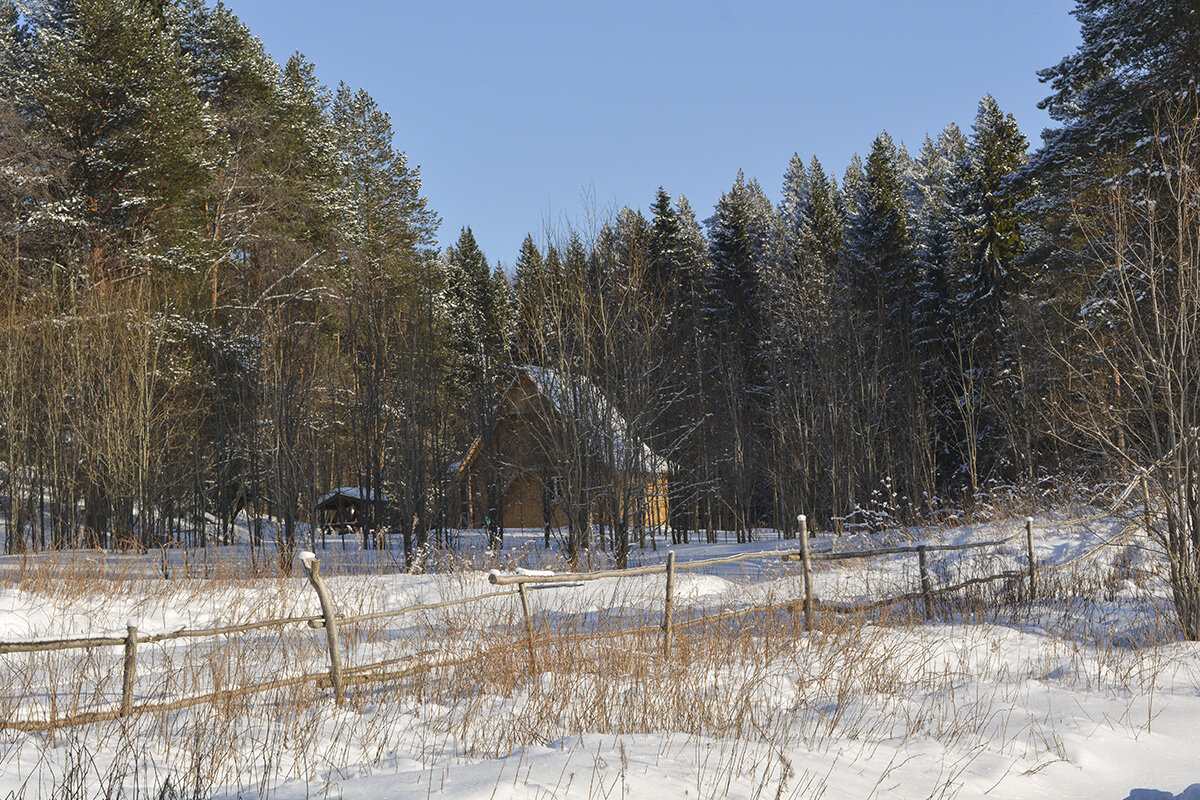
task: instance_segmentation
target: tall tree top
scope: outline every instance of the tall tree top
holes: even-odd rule
[[[784,175],[779,212],[789,237],[798,237],[809,196],[809,178],[803,160],[794,152]]]
[[[1150,144],[1157,114],[1175,104],[1184,103],[1194,115],[1200,83],[1200,13],[1194,0],[1077,0],[1073,15],[1080,21],[1082,42],[1077,49],[1054,66],[1038,72],[1040,80],[1049,84],[1053,92],[1039,104],[1061,126],[1043,132],[1045,143],[1037,155],[1034,166],[1043,181],[1049,181],[1054,192],[1063,192],[1070,183],[1089,183],[1100,177],[1099,170],[1110,170],[1116,165],[1105,162],[1115,158],[1131,158],[1127,168],[1135,168],[1147,157],[1141,151]]]
[[[103,280],[146,253],[141,246],[148,224],[171,216],[208,182],[210,166],[203,149],[213,123],[195,90],[189,57],[163,11],[169,7],[143,0],[42,0],[21,5],[22,18],[34,33],[26,39],[20,94],[26,113],[39,120],[50,135],[61,142],[70,162],[60,204],[54,212],[68,227],[86,231],[87,249],[84,259],[96,279]]]
[[[389,116],[378,108],[373,98],[363,89],[355,91],[342,83],[336,92],[332,106],[332,116],[337,148],[341,158],[342,183],[351,212],[345,221],[346,232],[352,242],[372,242],[415,251],[433,246],[439,219],[427,206],[426,198],[420,194],[419,168],[409,167],[406,155],[392,146],[393,130]]]

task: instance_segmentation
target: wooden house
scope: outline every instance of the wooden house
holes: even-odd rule
[[[488,430],[474,440],[461,462],[451,467],[457,491],[459,524],[464,527],[488,527],[489,495],[496,498],[496,517],[490,522],[508,529],[562,527],[566,525],[565,497],[583,498],[589,520],[607,519],[618,497],[631,527],[662,527],[668,522],[667,462],[631,433],[628,423],[603,394],[584,378],[564,379],[557,371],[522,365],[501,396]]]

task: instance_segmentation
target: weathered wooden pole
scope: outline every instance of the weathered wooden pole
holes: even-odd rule
[[[672,649],[673,625],[673,603],[676,553],[672,550],[667,554],[664,617],[662,627],[664,632],[663,649],[664,657],[670,658]]]
[[[1034,549],[1033,536],[1033,517],[1026,517],[1025,522],[1028,564],[1029,586],[1029,598],[1031,603],[1035,600],[1037,595],[1036,576],[1036,557]]]
[[[120,710],[121,716],[127,716],[132,713],[133,706],[134,686],[136,675],[136,652],[138,636],[138,629],[131,620],[127,625],[127,636],[125,640],[124,653],[122,695]]]
[[[804,613],[806,630],[812,630],[814,618],[813,577],[811,556],[809,546],[809,537],[806,516],[802,514],[797,517],[801,554],[803,562],[804,582]]]
[[[337,622],[330,594],[319,570],[319,560],[313,552],[302,552],[299,557],[306,571],[307,576],[318,596],[321,606],[330,658],[330,679],[337,705],[342,705],[345,701],[345,688]]]
[[[921,589],[923,598],[925,613],[927,620],[932,620],[933,616],[933,601],[931,581],[929,577],[927,561],[927,553],[925,545],[919,545],[917,549],[918,554]]]
[[[1148,485],[1148,475],[1144,472],[1141,477],[1143,505],[1144,526],[1146,535],[1150,535],[1152,532],[1153,521],[1151,513],[1151,503]]]
[[[532,617],[526,585],[523,581],[518,584],[518,591],[522,607],[526,631],[531,670],[533,674],[537,674],[538,670],[534,637],[534,630],[532,621]]]

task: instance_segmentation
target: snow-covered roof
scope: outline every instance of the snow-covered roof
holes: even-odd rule
[[[316,501],[316,505],[320,505],[336,497],[340,496],[347,499],[373,501],[377,499],[384,502],[388,502],[388,498],[381,492],[369,492],[359,487],[340,487],[329,492],[322,496]]]
[[[611,453],[603,453],[619,466],[636,466],[652,473],[667,472],[668,463],[632,432],[629,423],[599,388],[584,376],[572,376],[565,378],[556,370],[530,365],[516,367],[532,381],[540,394],[551,402],[557,412],[564,417],[585,417],[597,431],[606,437],[605,450],[611,445]]]

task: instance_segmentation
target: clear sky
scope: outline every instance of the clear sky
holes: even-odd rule
[[[866,153],[873,138],[884,128],[914,152],[952,120],[968,131],[980,98],[989,91],[1017,120],[1035,147],[1050,120],[1035,105],[1049,92],[1034,75],[1074,50],[1080,38],[1071,0],[711,0],[580,3],[573,0],[435,0],[418,3],[383,0],[225,0],[280,62],[297,49],[313,61],[323,82],[365,88],[392,117],[398,147],[419,167],[431,207],[442,216],[441,242],[452,244],[462,226],[470,226],[489,259],[511,265],[526,232],[543,242],[548,228],[561,230],[564,219],[586,230],[590,218],[624,205],[647,210],[658,186],[688,197],[702,221],[742,168],[775,200],[792,152],[808,160],[814,153],[839,178],[853,152]]]

